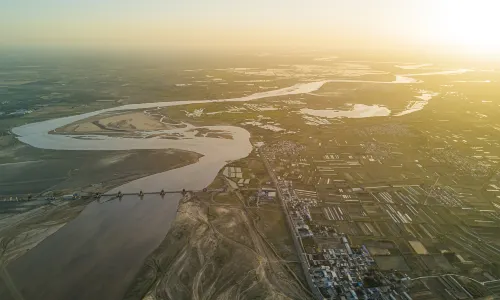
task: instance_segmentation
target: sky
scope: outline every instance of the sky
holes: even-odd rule
[[[95,0],[0,0],[0,45],[39,45],[126,46],[196,48],[254,48],[259,49],[279,47],[344,48],[380,48],[429,47],[459,50],[481,53],[500,51],[500,40],[495,32],[500,26],[500,19],[496,15],[500,8],[496,0],[246,0]]]

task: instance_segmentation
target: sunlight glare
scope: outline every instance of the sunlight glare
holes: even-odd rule
[[[494,54],[500,52],[500,37],[494,32],[500,28],[500,18],[497,17],[500,10],[500,1],[479,0],[481,1],[447,1],[437,2],[436,19],[433,25],[435,39],[440,43],[447,46],[459,47],[458,50],[480,54]]]

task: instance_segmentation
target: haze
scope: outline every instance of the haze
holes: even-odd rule
[[[500,279],[500,41],[498,37],[500,1],[467,0],[0,0],[0,300],[140,300],[258,299],[267,300],[384,299],[401,300],[500,299]]]
[[[35,1],[20,0],[16,1],[3,1],[0,17],[0,45],[42,45],[138,47],[154,47],[163,46],[172,48],[215,49],[235,48],[242,49],[264,49],[298,47],[315,49],[331,48],[400,49],[406,46],[408,51],[420,49],[445,51],[452,50],[475,55],[490,55],[500,52],[500,42],[494,38],[493,30],[500,27],[500,20],[494,16],[499,6],[495,1],[457,1],[437,0],[406,1],[386,0],[377,1],[363,0],[346,1],[328,0],[296,1],[275,0],[233,1],[229,0],[199,1],[194,0],[176,1],[149,0],[143,1],[94,0],[86,1],[65,1],[61,0]]]

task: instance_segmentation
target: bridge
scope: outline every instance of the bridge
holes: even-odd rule
[[[137,196],[142,198],[143,197],[147,195],[157,195],[164,196],[167,194],[182,194],[184,195],[188,193],[194,193],[205,192],[209,193],[214,192],[222,192],[226,190],[224,189],[205,189],[207,188],[200,190],[184,190],[186,189],[181,190],[165,191],[164,190],[158,191],[147,191],[145,192],[141,190],[141,191],[135,193],[131,192],[123,193],[120,190],[116,193],[103,193],[105,194],[98,193],[94,194],[94,198],[99,199],[102,197],[112,197],[121,198],[124,196]]]
[[[190,192],[197,192],[195,191],[189,191],[185,190],[183,191],[164,191],[163,194],[160,190],[160,192],[142,192],[140,191],[136,193],[113,193],[97,194],[98,197],[111,197],[115,196],[116,197],[121,195],[122,196],[137,196],[142,194],[143,195],[155,195],[170,194],[185,193],[183,194]]]

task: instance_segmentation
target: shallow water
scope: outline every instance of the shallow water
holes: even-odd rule
[[[331,118],[364,118],[382,116],[389,116],[392,112],[386,107],[375,105],[370,105],[356,104],[349,110],[331,110],[333,109],[318,110],[305,108],[300,110],[300,113],[318,117]]]

